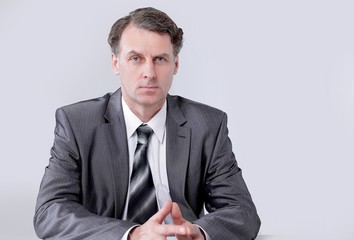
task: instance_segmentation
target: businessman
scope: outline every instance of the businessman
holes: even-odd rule
[[[37,235],[44,239],[134,239],[154,240],[171,238],[200,240],[204,239],[225,240],[238,240],[255,239],[259,230],[260,222],[254,205],[232,151],[232,146],[228,134],[226,114],[218,109],[177,96],[173,96],[168,93],[179,66],[179,54],[183,41],[183,32],[167,14],[154,8],[140,8],[113,23],[108,39],[112,51],[111,55],[113,71],[120,77],[120,88],[99,98],[85,101],[60,108],[56,112],[55,137],[50,160],[43,177],[39,192],[34,219],[34,225]]]

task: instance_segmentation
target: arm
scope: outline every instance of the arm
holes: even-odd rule
[[[54,144],[51,150],[51,156],[48,167],[46,167],[44,176],[42,180],[37,201],[34,223],[35,231],[40,238],[51,239],[88,239],[93,237],[101,239],[119,239],[134,224],[129,222],[107,217],[97,215],[87,210],[83,204],[82,187],[81,181],[82,177],[80,152],[75,134],[64,110],[59,109],[56,114],[56,123]]]
[[[209,213],[194,222],[207,231],[211,239],[225,239],[246,240],[255,239],[260,227],[260,221],[250,195],[243,179],[241,169],[238,168],[232,149],[231,141],[228,136],[227,121],[227,117],[225,113],[218,130],[212,152],[205,176],[205,207]]]

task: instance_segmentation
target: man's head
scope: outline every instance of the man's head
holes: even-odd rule
[[[129,24],[132,24],[139,28],[158,33],[165,34],[169,34],[174,51],[174,55],[177,56],[181,49],[183,44],[183,30],[180,28],[178,28],[174,21],[165,13],[161,11],[154,8],[149,7],[147,8],[140,8],[133,11],[127,16],[119,19],[114,23],[109,34],[108,41],[111,47],[112,52],[117,55],[120,49],[120,44],[121,36],[123,32]]]
[[[142,121],[147,122],[159,111],[165,102],[169,90],[172,84],[173,77],[177,72],[179,64],[179,59],[178,54],[182,46],[183,32],[166,14],[158,10],[151,8],[142,8],[134,11],[127,16],[118,20],[113,26],[108,39],[112,49],[112,67],[115,73],[120,76],[121,84],[121,90],[123,98],[129,107]]]

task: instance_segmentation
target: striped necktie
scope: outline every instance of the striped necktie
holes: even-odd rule
[[[145,223],[150,217],[158,211],[157,203],[156,198],[156,194],[150,169],[147,157],[147,151],[149,140],[153,131],[148,125],[142,124],[136,130],[138,138],[138,141],[134,156],[134,160],[132,173],[130,181],[130,188],[128,210],[127,217],[130,221],[141,224]]]

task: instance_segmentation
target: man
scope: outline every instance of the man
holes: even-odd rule
[[[170,96],[168,92],[179,66],[178,54],[182,46],[183,32],[165,13],[153,8],[143,8],[133,11],[127,16],[118,20],[112,27],[108,40],[112,49],[112,64],[115,74],[120,76],[121,88],[100,98],[78,103],[58,109],[56,113],[55,138],[50,160],[42,181],[37,202],[34,224],[38,237],[48,239],[166,239],[169,235],[180,239],[254,239],[258,233],[260,222],[256,210],[236,162],[228,134],[226,114],[219,110],[178,96]]]

